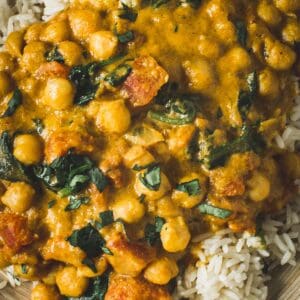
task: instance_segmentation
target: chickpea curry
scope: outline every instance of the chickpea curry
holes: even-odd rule
[[[79,299],[132,300],[171,299],[171,284],[187,261],[192,260],[190,240],[196,234],[228,227],[235,232],[257,232],[257,219],[264,213],[276,212],[284,206],[293,192],[293,180],[300,177],[300,160],[299,155],[277,148],[275,139],[283,130],[295,96],[294,76],[300,73],[299,47],[300,39],[300,2],[296,0],[189,0],[183,1],[153,0],[149,1],[79,0],[47,22],[37,23],[9,35],[0,56],[0,158],[1,200],[0,223],[0,267],[13,265],[19,277],[40,282],[32,290],[32,300]]]

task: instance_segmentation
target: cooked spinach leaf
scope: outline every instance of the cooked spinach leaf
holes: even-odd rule
[[[119,17],[123,19],[126,19],[132,22],[135,22],[137,18],[138,14],[134,9],[128,6],[124,3],[122,1],[122,9],[120,10]]]
[[[214,147],[211,147],[209,154],[205,159],[206,166],[210,169],[213,169],[220,166],[223,166],[228,158],[235,153],[243,153],[248,151],[252,151],[259,154],[264,150],[265,146],[265,142],[263,138],[257,129],[257,125],[244,125],[242,128],[240,137],[239,137],[232,141],[222,145]]]
[[[88,204],[90,200],[90,198],[89,197],[85,197],[81,196],[82,197],[76,196],[71,195],[70,197],[69,195],[69,204],[65,207],[65,211],[70,211],[75,210],[79,208],[80,208],[80,206],[84,204]]]
[[[88,257],[87,257],[82,260],[82,264],[86,265],[87,266],[95,273],[97,273],[97,270],[95,265],[92,259]]]
[[[143,185],[149,189],[149,190],[158,191],[160,187],[161,181],[161,170],[160,166],[156,165],[148,167],[144,174],[139,174],[139,179]]]
[[[237,36],[238,42],[242,45],[240,46],[246,47],[247,45],[247,39],[248,35],[247,28],[244,22],[242,21],[238,21],[234,22],[236,29]]]
[[[176,190],[187,193],[190,196],[195,196],[200,194],[201,190],[200,184],[198,179],[195,179],[190,181],[181,183],[176,186]]]
[[[42,133],[45,127],[42,120],[37,118],[38,119],[34,119],[31,121],[33,121],[36,128],[37,133],[40,134]]]
[[[118,33],[116,34],[119,42],[125,44],[123,43],[127,43],[133,40],[134,40],[134,32],[132,31],[128,31],[122,34],[118,34]]]
[[[96,221],[96,226],[98,230],[99,230],[106,226],[111,225],[114,221],[113,211],[109,210],[102,212],[99,215],[100,221]]]
[[[96,168],[91,160],[86,156],[74,154],[71,150],[66,155],[56,159],[50,164],[37,166],[33,169],[37,178],[41,179],[48,188],[58,193],[62,197],[77,193],[84,189],[89,183],[93,182],[101,193],[107,185],[107,179],[100,169]]]
[[[0,140],[0,179],[14,182],[19,181],[23,181],[28,183],[32,183],[32,176],[31,172],[29,168],[25,166],[14,157],[12,153],[12,144],[13,142],[8,132],[6,131],[1,134]]]
[[[88,225],[78,230],[74,230],[71,235],[67,239],[67,240],[72,246],[77,247],[78,247],[86,253],[89,258],[92,258],[100,255],[104,253],[107,249],[105,246],[105,241],[96,228],[95,228],[90,224],[88,224]]]
[[[210,205],[206,203],[203,203],[199,205],[198,208],[201,213],[210,215],[214,216],[218,218],[225,219],[232,215],[232,211],[225,209],[220,208]]]
[[[56,46],[51,50],[46,52],[45,55],[46,60],[49,62],[55,61],[60,63],[64,63],[64,58],[63,56],[59,51],[57,46]]]
[[[132,169],[132,170],[137,171],[139,171],[147,169],[155,166],[156,165],[158,164],[155,162],[153,162],[148,164],[142,166],[142,165],[135,164]]]
[[[132,71],[132,67],[130,65],[126,64],[121,64],[116,68],[109,74],[103,79],[111,85],[111,86],[115,87],[123,83],[131,72]]]
[[[1,118],[9,117],[13,115],[17,109],[22,103],[22,94],[21,92],[17,87],[14,91],[12,96],[7,105],[7,107],[6,111],[2,114]]]
[[[154,224],[148,223],[145,228],[145,232],[144,233],[145,239],[150,246],[152,246],[156,244],[159,241],[160,237],[160,233],[164,224],[166,223],[165,219],[157,216],[156,215]]]

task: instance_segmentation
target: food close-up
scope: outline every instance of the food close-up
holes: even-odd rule
[[[275,289],[273,281],[284,265],[297,266],[297,253],[300,249],[300,201],[297,195],[300,182],[300,87],[300,0],[292,0],[36,0],[0,1],[0,299],[33,300],[258,300],[280,299],[270,291]],[[299,300],[300,293],[289,288],[290,294],[281,300]]]

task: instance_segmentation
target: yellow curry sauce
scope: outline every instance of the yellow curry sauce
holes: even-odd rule
[[[255,235],[257,218],[263,213],[277,211],[283,207],[293,191],[292,183],[300,174],[300,160],[298,155],[277,149],[274,138],[282,132],[295,95],[293,77],[300,70],[299,57],[300,27],[299,20],[300,2],[296,0],[272,0],[243,1],[205,0],[172,1],[162,0],[120,2],[115,0],[79,0],[47,22],[34,24],[23,30],[10,34],[0,55],[1,138],[0,165],[1,193],[0,232],[1,241],[0,266],[14,265],[16,274],[23,278],[41,281],[32,291],[32,299],[55,300],[63,296],[110,300],[172,299],[166,285],[179,274],[179,266],[184,268],[184,258],[191,259],[189,243],[195,234],[228,227],[235,232],[249,231]]]

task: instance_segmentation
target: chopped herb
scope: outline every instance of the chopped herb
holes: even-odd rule
[[[140,203],[144,203],[146,198],[146,195],[145,194],[141,194],[138,198],[140,202]]]
[[[49,62],[55,61],[60,63],[64,63],[64,58],[60,52],[59,51],[57,46],[56,46],[51,50],[46,52],[45,55],[46,60]]]
[[[97,221],[96,224],[97,229],[99,230],[106,226],[111,225],[114,221],[113,211],[109,210],[102,212],[99,215],[100,221]]]
[[[102,247],[103,254],[104,253],[108,255],[113,255],[113,254],[110,249],[104,246],[105,247]]]
[[[130,65],[126,64],[121,64],[112,72],[105,77],[104,80],[110,84],[111,86],[115,87],[121,84],[126,80],[127,76],[131,73],[132,69],[132,68]]]
[[[80,206],[84,204],[88,204],[90,200],[90,198],[88,197],[79,197],[71,195],[70,197],[69,195],[69,204],[65,207],[65,211],[70,211],[75,210],[79,208],[80,208]]]
[[[100,192],[103,192],[105,188],[108,184],[107,178],[106,177],[100,169],[96,167],[94,167],[89,171],[89,175],[92,183],[95,184],[95,185]]]
[[[160,187],[161,181],[161,170],[160,166],[156,165],[153,166],[149,167],[148,167],[144,174],[140,174],[139,177],[139,179],[143,185],[149,189],[149,190],[158,191]]]
[[[185,0],[180,3],[184,3],[188,4],[193,8],[198,8],[200,5],[202,0]]]
[[[21,92],[17,87],[14,91],[12,96],[9,101],[7,105],[7,107],[6,111],[2,114],[1,118],[9,117],[13,115],[17,109],[22,103],[22,94]]]
[[[151,4],[151,5],[153,8],[157,8],[163,5],[168,3],[170,1],[168,0],[150,0]]]
[[[150,246],[152,246],[156,244],[159,241],[160,237],[160,233],[164,224],[166,223],[165,219],[157,216],[155,218],[155,223],[153,224],[149,223],[146,225],[144,235],[145,235],[145,239]]]
[[[37,133],[40,134],[42,133],[45,127],[42,120],[37,118],[38,119],[34,119],[31,121],[33,121],[36,128]]]
[[[116,55],[109,58],[98,63],[97,62],[98,68],[102,68],[106,66],[110,65],[124,58],[125,56],[126,55],[122,53],[117,55]]]
[[[48,202],[48,207],[49,209],[53,207],[56,203],[57,201],[54,199]]]
[[[87,257],[82,260],[82,264],[86,265],[87,266],[95,273],[97,273],[97,270],[95,265],[92,259],[88,257]]]
[[[195,179],[188,182],[185,182],[181,183],[176,186],[176,190],[187,193],[190,196],[195,196],[200,194],[201,190],[200,184],[198,179]]]
[[[32,183],[32,175],[30,169],[24,165],[15,158],[12,153],[13,143],[12,139],[7,131],[4,131],[0,138],[0,179],[14,182],[19,181],[23,181],[28,183]]]
[[[248,35],[247,28],[244,22],[242,21],[237,21],[233,24],[235,24],[237,35],[238,42],[242,45],[240,46],[246,47],[247,45],[247,39]]]
[[[173,125],[183,125],[188,124],[193,122],[196,116],[196,109],[194,104],[190,101],[185,99],[177,98],[171,98],[164,106],[160,105],[156,105],[155,109],[150,110],[149,113],[150,118],[166,123]]]
[[[246,119],[248,112],[257,94],[258,88],[258,82],[257,73],[253,72],[248,75],[247,79],[248,87],[249,91],[240,91],[238,99],[238,108],[242,118],[244,120]]]
[[[199,205],[198,208],[201,213],[210,215],[214,216],[218,218],[225,219],[232,215],[232,211],[225,209],[220,208],[210,205],[206,203],[203,203]]]
[[[119,42],[125,44],[123,43],[127,43],[133,40],[134,40],[134,35],[133,31],[128,31],[122,34],[116,34],[119,41]]]
[[[21,270],[22,274],[27,274],[28,273],[27,266],[26,264],[21,264]]]
[[[143,166],[136,164],[133,166],[132,170],[136,171],[140,171],[144,170],[148,168],[150,168],[158,164],[154,162],[151,163],[147,164]]]
[[[128,6],[124,3],[122,1],[122,9],[120,10],[119,17],[123,19],[126,19],[132,22],[135,22],[137,18],[138,14],[135,10]]]
[[[105,241],[96,228],[95,228],[90,224],[88,224],[88,225],[78,230],[74,230],[71,235],[71,236],[67,238],[67,240],[72,246],[77,247],[78,247],[85,252],[89,258],[95,257],[100,255],[106,251],[108,250],[105,246]]]
[[[244,125],[240,136],[231,142],[215,147],[211,147],[209,154],[205,159],[205,163],[209,169],[213,169],[220,166],[223,166],[228,158],[235,153],[243,153],[248,151],[252,151],[259,154],[264,150],[265,146],[265,142],[262,136],[257,130],[257,125]]]

